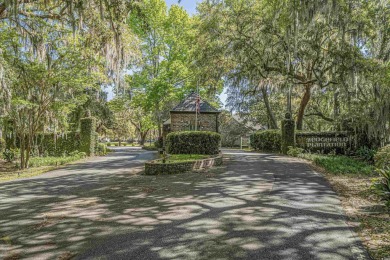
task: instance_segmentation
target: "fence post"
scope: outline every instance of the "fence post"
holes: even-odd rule
[[[281,127],[282,125],[282,146],[281,144],[282,152],[283,154],[287,154],[288,148],[290,146],[295,147],[295,122],[292,118],[290,113],[286,113],[285,118],[282,122]]]

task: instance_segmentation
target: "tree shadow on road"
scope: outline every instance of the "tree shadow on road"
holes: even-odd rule
[[[101,162],[75,166],[68,169],[80,173],[61,175],[50,178],[36,178],[29,180],[6,183],[0,187],[0,239],[0,259],[8,256],[41,259],[58,257],[128,259],[341,259],[350,259],[356,256],[351,251],[361,255],[358,243],[346,225],[337,197],[322,177],[314,173],[300,162],[269,155],[250,155],[232,156],[227,166],[208,172],[158,176],[147,176],[136,174],[140,169],[131,168],[143,162],[132,164],[122,158],[123,154]]]

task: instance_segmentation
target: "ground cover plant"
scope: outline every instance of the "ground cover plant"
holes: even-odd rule
[[[53,166],[57,166],[61,165],[82,159],[86,157],[86,153],[82,152],[74,152],[68,156],[52,157],[54,156],[42,157],[34,157],[30,159],[29,163],[29,167]]]
[[[372,176],[374,173],[375,167],[364,161],[353,158],[347,156],[333,155],[314,154],[308,153],[301,153],[297,155],[300,158],[306,159],[312,161],[314,164],[323,168],[328,172],[334,174],[352,174]]]
[[[296,148],[290,148],[290,155],[294,154],[298,157],[309,160],[316,171],[321,172],[330,183],[341,199],[342,205],[348,217],[348,222],[358,233],[373,259],[385,259],[390,256],[390,217],[390,213],[389,209],[386,205],[389,199],[389,186],[390,182],[388,176],[389,172],[381,170],[381,177],[376,169],[370,162],[345,156],[300,153],[296,154]]]

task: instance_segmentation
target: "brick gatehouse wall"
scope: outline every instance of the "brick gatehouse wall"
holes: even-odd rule
[[[171,113],[171,120],[170,131],[173,132],[178,131],[182,131],[195,130],[195,123],[196,113]],[[196,130],[219,132],[218,118],[219,114],[211,113],[202,113],[198,115],[198,129]]]

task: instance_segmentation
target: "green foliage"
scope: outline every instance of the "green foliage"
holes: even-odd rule
[[[2,138],[0,138],[0,152],[3,152],[6,148],[6,143],[4,139]]]
[[[325,169],[328,173],[337,174],[344,174],[365,175],[371,175],[374,171],[374,167],[365,162],[349,157],[345,156],[332,155],[310,154],[299,154],[298,157],[312,161],[317,165]]]
[[[191,90],[194,90],[198,80],[197,74],[198,68],[194,65],[193,48],[195,44],[194,19],[181,7],[177,5],[172,5],[168,8],[165,0],[144,0],[139,5],[139,14],[131,17],[129,23],[130,28],[134,31],[141,41],[141,45],[142,56],[139,63],[134,64],[134,73],[127,77],[128,85],[131,87],[132,101],[135,107],[140,111],[146,120],[150,115],[156,124],[162,124],[163,120],[168,118],[170,109],[187,93]],[[206,92],[205,85],[201,80],[199,86],[202,97],[210,93]],[[216,84],[210,84],[215,88]],[[141,146],[143,143],[141,135]],[[220,87],[217,91],[222,91]]]
[[[16,134],[14,129],[13,128],[13,121],[7,117],[6,116],[3,120],[2,125],[3,134],[5,141],[5,145],[4,149],[7,149],[14,148],[16,139]]]
[[[297,157],[304,152],[304,149],[297,147],[289,146],[288,148],[287,155],[295,157]]]
[[[96,136],[95,132],[96,126],[96,119],[92,117],[87,117],[89,118],[85,118],[81,119],[80,124],[80,151],[84,152],[89,156],[90,156],[94,155],[96,142],[95,141]]]
[[[383,147],[378,150],[374,157],[375,165],[377,168],[381,169],[385,169],[386,167],[390,168],[390,145],[388,145]]]
[[[384,201],[386,206],[390,208],[390,168],[386,168],[388,169],[381,169],[377,170],[380,175],[380,178],[377,178],[373,180],[373,184],[370,188],[379,196],[382,201]]]
[[[221,138],[220,134],[214,132],[200,131],[184,131],[182,132],[173,132],[167,135],[166,140],[166,149],[167,153],[172,154],[204,154],[211,155],[219,153],[219,146]]]
[[[368,162],[372,162],[374,161],[374,157],[377,151],[375,149],[371,149],[366,146],[362,146],[364,147],[360,147],[356,152],[356,155],[360,157],[362,159]]]
[[[107,150],[107,146],[105,144],[101,143],[99,143],[96,148],[96,154],[100,156],[102,156],[106,155],[108,151]]]
[[[40,151],[39,153],[40,155],[45,154],[51,156],[61,156],[70,154],[72,152],[80,149],[80,132],[64,132],[66,133],[58,134],[48,133],[42,134],[38,134],[35,139],[36,145]]]
[[[86,154],[83,152],[74,151],[68,156],[55,157],[51,156],[47,157],[34,157],[30,159],[29,163],[29,167],[53,166],[61,165],[81,159],[86,157]]]
[[[3,159],[7,161],[7,162],[11,162],[15,160],[15,151],[12,149],[7,149],[1,154],[3,155]]]
[[[221,0],[219,1],[202,1],[198,6],[198,49],[202,66],[209,66],[209,75],[215,73],[216,78],[227,77],[229,108],[244,111],[252,116],[254,112],[263,119],[261,124],[266,124],[274,117],[280,120],[280,111],[285,111],[286,88],[291,87],[291,102],[298,130],[306,129],[312,131],[328,131],[336,129],[360,131],[365,132],[368,142],[387,139],[390,131],[389,117],[390,112],[388,108],[390,103],[389,45],[390,13],[388,12],[389,0],[380,1],[348,0],[323,1],[249,0]],[[275,124],[269,123],[269,128],[274,128]]]
[[[281,151],[281,131],[279,130],[263,130],[255,133],[251,135],[250,139],[251,147],[256,150],[262,151],[279,152]]]
[[[222,111],[222,112],[219,116],[219,133],[221,134],[222,138],[221,143],[222,147],[234,147],[236,143],[241,137],[246,135],[251,129],[245,126],[244,122],[240,122],[235,119],[230,112],[226,111]]]
[[[163,144],[164,142],[163,137],[158,137],[158,138],[155,142],[154,144],[155,148],[159,148],[157,149],[163,148]]]
[[[107,146],[110,147],[112,145],[111,142],[107,142]]]
[[[288,154],[289,147],[292,146],[294,147],[295,145],[295,121],[291,119],[287,118],[283,120],[282,119],[282,124],[281,135],[282,139],[281,144],[282,153],[284,154]]]

